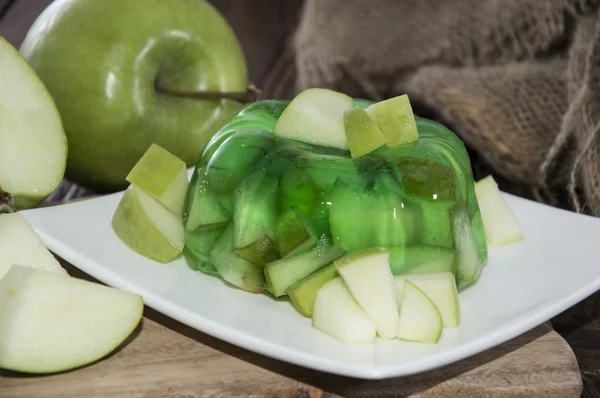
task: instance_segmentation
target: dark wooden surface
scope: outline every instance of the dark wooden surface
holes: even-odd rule
[[[301,0],[288,0],[284,2],[269,0],[240,1],[236,0],[213,0],[212,2],[232,24],[245,50],[251,79],[271,97],[283,97],[292,90],[293,74],[293,59],[288,50],[288,39],[298,15]],[[583,397],[600,397],[600,294],[595,294],[552,320],[555,330],[567,340],[576,355],[584,382]],[[15,46],[19,46],[28,28],[40,12],[49,4],[52,0],[0,0],[0,34]],[[53,198],[78,196],[89,194],[87,190],[65,183],[56,193]]]

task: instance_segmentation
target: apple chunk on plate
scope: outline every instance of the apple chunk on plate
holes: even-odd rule
[[[176,216],[135,185],[130,185],[124,194],[113,216],[112,225],[115,232],[126,245],[140,254],[157,262],[166,263],[174,259],[182,252],[184,245],[184,228],[181,218]]]
[[[30,225],[20,213],[14,213],[10,214],[0,214],[0,280],[13,264],[17,264],[56,273],[57,274],[67,276],[67,272],[61,267],[59,263],[46,247]]]
[[[357,302],[348,289],[341,277],[336,277],[319,289],[315,300],[312,318],[313,327],[325,333],[343,343],[353,345],[374,343],[376,337],[376,326],[367,315],[363,309]]]
[[[120,345],[133,331],[141,319],[143,311],[143,299],[139,296],[102,285],[78,279],[60,276],[49,272],[21,266],[13,266],[0,281],[0,368],[29,373],[50,373],[68,370],[91,363],[107,355]]]
[[[187,175],[185,164],[178,158],[157,145],[152,145],[134,167],[129,174],[130,185],[122,197],[117,208],[112,217],[112,226],[114,231],[125,244],[138,253],[150,259],[163,263],[169,262],[175,258],[182,252],[184,245],[184,225],[181,217],[183,203],[185,199],[187,184]]]
[[[452,272],[441,272],[436,273],[413,275],[395,276],[396,289],[402,289],[405,279],[410,282],[427,295],[427,296],[435,305],[439,311],[442,317],[444,327],[457,328],[460,323],[460,308],[457,287],[455,277]]]
[[[494,178],[491,175],[475,183],[475,191],[480,209],[484,227],[487,242],[492,246],[500,247],[524,240],[524,235],[523,230],[512,211],[504,199]]]
[[[336,268],[343,279],[352,295],[365,311],[369,317],[377,326],[377,331],[382,340],[389,340],[396,337],[398,330],[398,312],[395,292],[394,279],[389,266],[389,251],[382,248],[370,248],[345,255],[334,262]]]
[[[398,291],[396,296],[398,300],[399,309],[398,332],[397,337],[401,339],[416,342],[431,343],[435,344],[439,341],[443,328],[442,318],[436,306],[425,293],[409,281],[404,279],[401,286],[397,286]]]
[[[0,36],[0,194],[2,191],[12,195],[12,201],[17,209],[23,209],[35,207],[57,187],[63,178],[66,165],[67,143],[60,116],[52,98],[42,82],[14,47]]]

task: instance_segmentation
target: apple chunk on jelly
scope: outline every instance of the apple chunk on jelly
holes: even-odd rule
[[[377,248],[385,248],[391,273],[396,276],[441,273],[452,275],[459,290],[475,282],[487,257],[487,247],[467,152],[458,137],[441,125],[414,115],[407,97],[391,99],[380,105],[365,100],[350,100],[345,94],[323,89],[308,89],[291,101],[269,100],[249,105],[213,136],[199,160],[189,185],[183,216],[186,238],[183,253],[190,269],[220,276],[237,287],[253,293],[264,292],[278,297],[289,296],[302,315],[311,316],[319,290],[338,275],[331,266],[336,260],[352,253]]]

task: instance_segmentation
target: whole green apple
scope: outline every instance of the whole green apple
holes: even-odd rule
[[[21,53],[42,80],[53,97],[61,115],[68,141],[68,157],[66,177],[98,192],[111,192],[127,187],[125,177],[151,144],[157,144],[184,160],[189,167],[193,165],[210,138],[244,103],[230,99],[209,97],[211,93],[245,93],[248,86],[247,67],[242,49],[230,25],[211,4],[203,0],[58,0],[51,4],[32,25],[20,49]],[[202,92],[197,98],[185,97],[190,93]]]

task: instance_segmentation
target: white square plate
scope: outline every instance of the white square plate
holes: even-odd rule
[[[112,230],[110,222],[122,193],[59,206],[23,211],[24,215],[52,251],[81,270],[109,285],[142,295],[147,305],[185,324],[225,341],[264,355],[298,365],[330,373],[367,379],[378,379],[408,375],[437,368],[473,355],[509,340],[541,324],[600,289],[600,219],[564,211],[509,195],[504,195],[525,230],[525,241],[500,249],[490,249],[489,260],[476,284],[460,294],[461,324],[458,329],[444,329],[439,345],[431,345],[393,341],[358,347],[346,346],[312,328],[310,319],[302,317],[287,301],[275,301],[264,295],[254,295],[227,286],[219,279],[190,270],[181,258],[167,265],[156,263],[137,254],[124,245]]]

